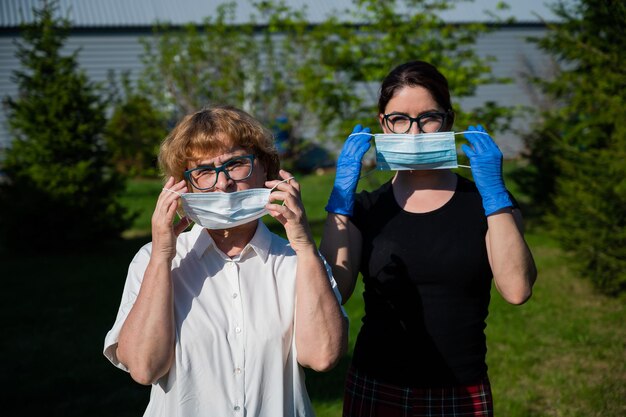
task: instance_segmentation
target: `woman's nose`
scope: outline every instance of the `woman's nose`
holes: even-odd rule
[[[413,122],[410,127],[409,131],[406,133],[413,134],[417,134],[422,133],[417,122]]]
[[[225,172],[222,171],[217,173],[217,177],[215,187],[215,189],[218,189],[222,191],[227,191],[227,190],[234,182],[227,176]]]

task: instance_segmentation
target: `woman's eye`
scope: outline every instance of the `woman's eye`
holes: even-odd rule
[[[426,122],[441,121],[442,119],[442,117],[440,115],[436,114],[426,114],[421,117],[422,122],[423,121]]]
[[[211,175],[214,173],[214,170],[209,168],[205,168],[207,169],[202,169],[195,171],[197,176],[200,177],[204,176]]]
[[[236,169],[242,166],[243,165],[242,161],[233,161],[228,164],[227,169],[232,170],[232,169]]]

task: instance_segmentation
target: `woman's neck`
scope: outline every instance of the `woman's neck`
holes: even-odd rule
[[[207,231],[217,246],[223,253],[232,258],[239,255],[250,241],[252,240],[258,226],[258,220],[228,229],[213,230],[207,229]]]
[[[398,171],[392,180],[393,186],[406,191],[433,190],[441,190],[454,191],[456,187],[456,175],[448,169],[442,169],[440,170],[425,170],[403,171]]]
[[[456,189],[457,182],[457,178],[455,174],[446,168],[445,170],[412,171],[400,171],[393,177],[392,184],[394,197],[398,205],[404,210],[411,213],[425,213],[433,211],[445,205],[452,197]]]

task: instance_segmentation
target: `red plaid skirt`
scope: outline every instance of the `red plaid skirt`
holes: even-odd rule
[[[343,417],[446,417],[450,416],[465,417],[493,417],[493,405],[490,384],[487,376],[477,385],[437,388],[416,388],[397,386],[379,382],[351,367],[347,376],[343,408]]]

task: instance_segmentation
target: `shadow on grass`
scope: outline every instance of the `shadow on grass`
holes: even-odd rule
[[[52,254],[41,251],[0,256],[5,299],[2,305],[3,337],[0,343],[2,356],[5,360],[0,378],[4,393],[10,400],[4,404],[9,411],[14,407],[15,411],[6,415],[40,416],[137,416],[142,414],[148,401],[149,389],[137,384],[124,372],[113,367],[102,354],[104,337],[114,321],[119,304],[128,265],[134,254],[148,239],[138,238],[107,243],[97,250],[81,249]]]
[[[114,367],[102,354],[104,338],[115,319],[130,261],[139,248],[150,240],[148,236],[105,243],[98,249],[83,248],[51,254],[41,251],[26,253],[0,253],[4,300],[2,304],[3,336],[0,342],[0,353],[4,359],[0,380],[7,401],[4,406],[7,415],[36,416],[110,416],[121,417],[142,415],[148,403],[150,389],[134,382],[127,373]],[[310,373],[307,381],[313,398],[340,398],[347,364],[343,362],[334,370],[325,374]]]
[[[345,379],[351,362],[351,356],[347,355],[340,360],[337,366],[328,372],[315,372],[309,369],[305,369],[307,390],[312,401],[341,401],[343,397]]]

